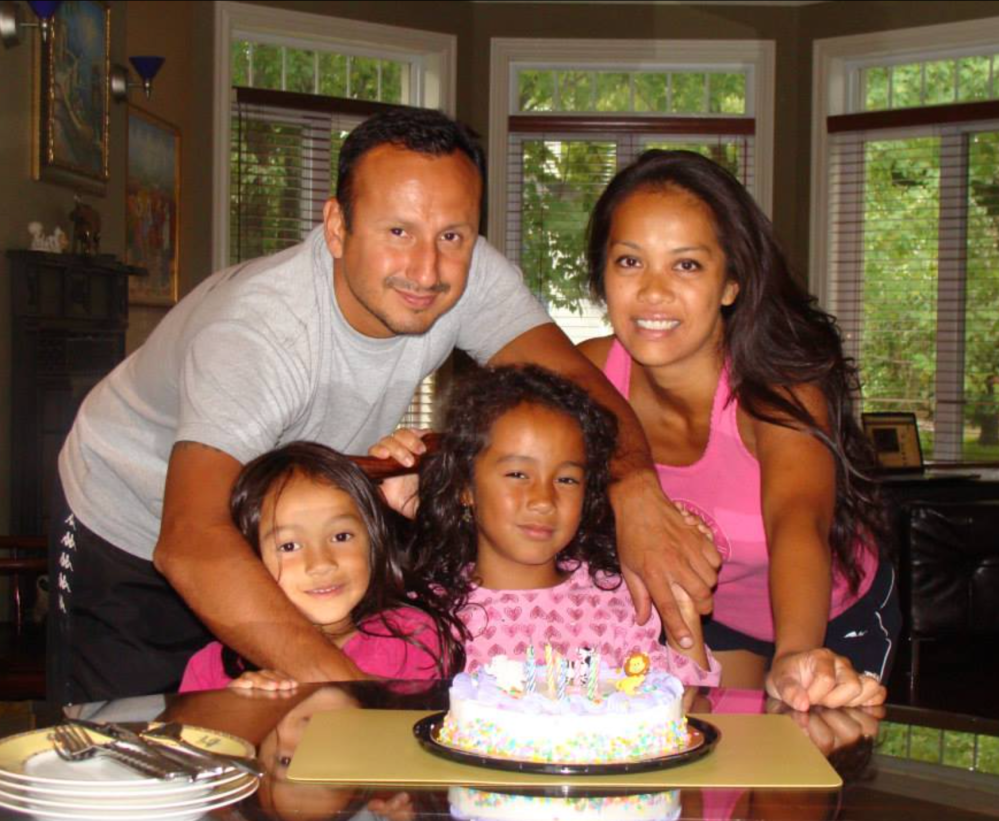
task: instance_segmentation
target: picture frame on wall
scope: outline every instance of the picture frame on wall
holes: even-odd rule
[[[126,215],[126,263],[145,268],[149,274],[141,277],[131,277],[129,283],[129,299],[132,304],[171,306],[176,302],[178,293],[179,227],[181,136],[177,127],[137,107],[129,105],[127,134]]]
[[[109,175],[110,85],[110,6],[101,0],[77,0],[62,3],[55,14],[53,35],[37,51],[33,153],[33,175],[35,179],[69,186],[81,191],[104,196]]]

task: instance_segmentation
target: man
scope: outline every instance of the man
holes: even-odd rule
[[[208,630],[244,657],[303,681],[353,678],[360,672],[294,609],[232,524],[227,507],[231,486],[245,461],[295,438],[315,440],[347,453],[364,453],[396,426],[417,384],[459,346],[483,364],[538,363],[575,379],[620,416],[622,432],[614,497],[625,563],[651,590],[670,630],[685,635],[668,586],[675,578],[706,610],[716,554],[676,514],[661,494],[644,436],[626,403],[553,324],[510,265],[477,234],[483,185],[483,153],[468,130],[435,111],[404,111],[373,117],[353,132],[340,153],[337,195],[326,204],[323,226],[298,245],[272,257],[244,263],[209,277],[169,313],[141,348],[94,389],[83,405],[58,462],[66,506],[53,533],[52,568],[57,587],[50,626],[49,697],[66,702],[101,699],[173,689],[188,656],[209,640]],[[628,581],[646,615],[649,595],[633,573]]]

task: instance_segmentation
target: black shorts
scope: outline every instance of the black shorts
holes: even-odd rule
[[[213,639],[211,635],[150,561],[142,560],[112,545],[85,527],[70,510],[58,486],[54,500],[49,548],[50,603],[47,639],[47,699],[59,704],[109,700],[124,697],[176,691],[189,657]]]
[[[902,621],[894,569],[890,561],[881,560],[869,590],[856,602],[829,622],[824,643],[825,647],[850,659],[856,671],[871,673],[885,683],[891,671]],[[747,650],[772,661],[775,650],[774,644],[747,635],[711,619],[705,619],[704,624],[704,639],[711,651]]]

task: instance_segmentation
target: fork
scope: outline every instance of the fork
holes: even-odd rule
[[[158,779],[173,779],[179,777],[188,777],[183,773],[166,769],[154,760],[138,751],[128,750],[115,746],[96,743],[84,729],[71,725],[58,725],[53,728],[52,742],[54,751],[61,759],[70,762],[84,761],[98,755],[104,755],[122,763],[140,774]]]

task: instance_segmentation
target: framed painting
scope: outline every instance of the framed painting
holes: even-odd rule
[[[147,269],[148,275],[143,277],[130,277],[130,301],[134,304],[171,305],[177,300],[180,178],[180,132],[174,125],[129,104],[127,136],[126,215],[126,263]]]
[[[884,471],[899,472],[922,472],[924,468],[923,459],[916,417],[914,413],[900,412],[871,412],[861,414],[864,432],[871,442],[874,448],[879,467]]]
[[[103,196],[109,176],[110,9],[107,3],[96,0],[76,0],[61,4],[55,15],[53,36],[40,46],[35,89],[35,133],[33,156],[33,172],[36,179],[62,184]]]

